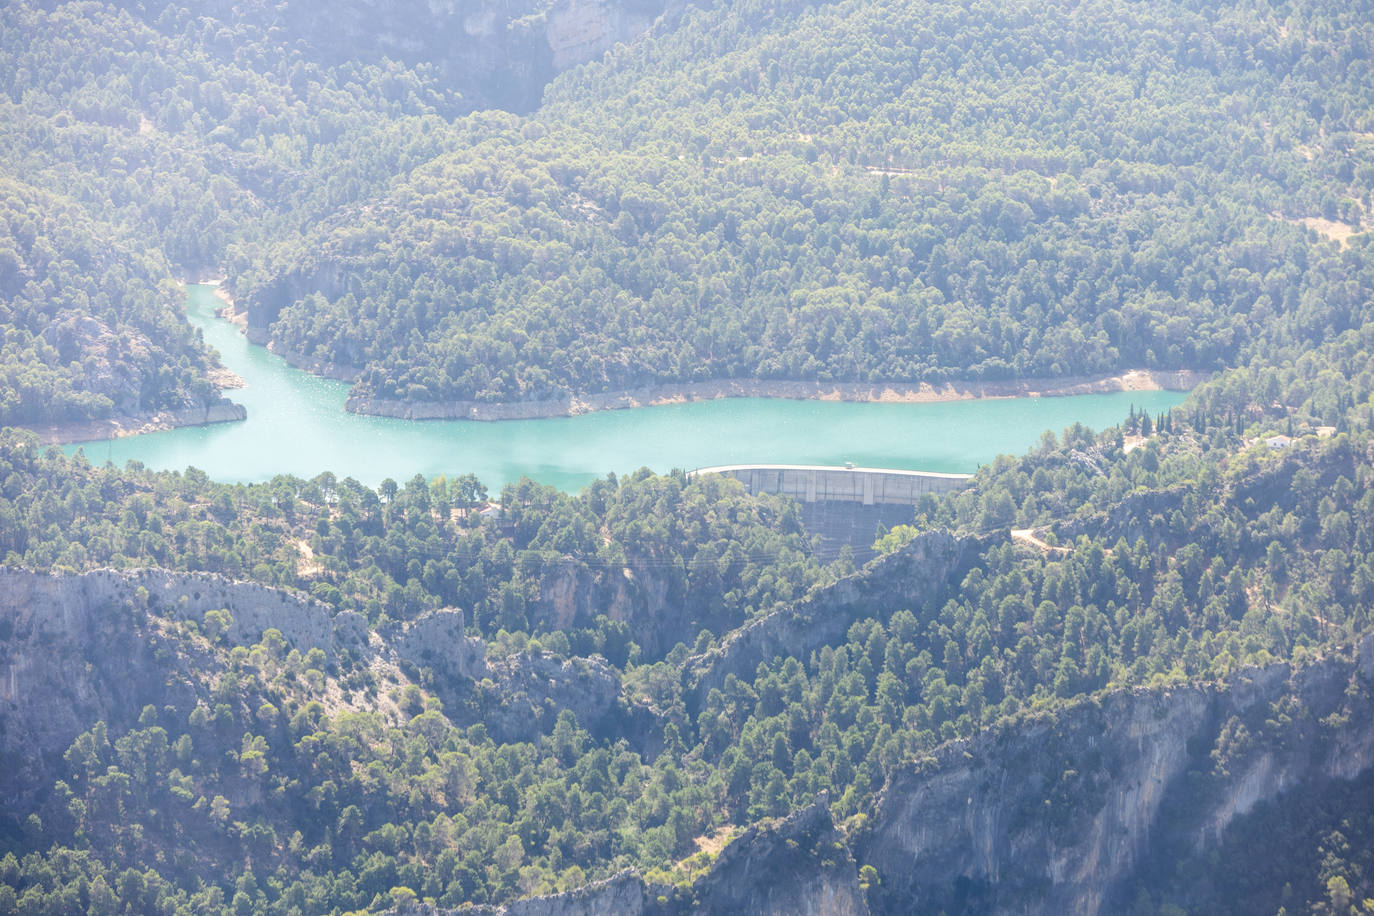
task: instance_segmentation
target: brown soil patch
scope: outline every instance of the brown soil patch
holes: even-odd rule
[[[698,851],[707,853],[713,856],[717,855],[740,832],[738,827],[731,825],[725,825],[716,829],[713,833],[695,838],[694,843]]]
[[[1317,217],[1306,217],[1296,221],[1326,238],[1336,241],[1343,247],[1348,245],[1350,237],[1361,233],[1361,229],[1345,223]]]
[[[316,578],[324,572],[324,568],[321,562],[317,559],[309,542],[300,537],[293,542],[299,553],[297,564],[297,575],[303,579],[311,579]]]
[[[1010,533],[1013,539],[1034,547],[1046,554],[1066,555],[1070,552],[1070,548],[1064,546],[1052,545],[1045,541],[1037,534],[1036,529],[1013,529]]]

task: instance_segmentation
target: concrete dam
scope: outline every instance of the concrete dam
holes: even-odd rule
[[[922,495],[945,495],[967,486],[972,475],[876,468],[793,465],[734,465],[696,469],[691,475],[714,473],[739,479],[750,494],[771,493],[792,497],[800,503],[807,532],[820,537],[819,558],[827,561],[836,557],[845,545],[850,547],[858,565],[874,557],[873,543],[881,531],[913,521],[913,509]]]

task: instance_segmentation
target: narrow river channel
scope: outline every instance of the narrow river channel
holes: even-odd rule
[[[1000,454],[1025,452],[1048,429],[1057,432],[1077,421],[1098,429],[1122,421],[1132,404],[1156,414],[1183,401],[1185,393],[1158,391],[1039,398],[972,400],[925,404],[887,404],[751,399],[730,399],[595,413],[575,417],[494,422],[458,421],[419,422],[355,415],[343,411],[348,386],[294,369],[263,348],[249,344],[237,327],[214,316],[219,303],[210,285],[191,285],[186,314],[248,386],[227,394],[248,409],[247,422],[187,428],[78,445],[93,463],[139,461],[151,468],[181,470],[193,465],[218,480],[252,482],[287,474],[308,478],[327,470],[374,486],[388,476],[402,483],[417,473],[427,476],[475,473],[492,491],[523,476],[572,491],[611,471],[625,473],[646,466],[656,471],[738,463],[844,464],[968,473]]]

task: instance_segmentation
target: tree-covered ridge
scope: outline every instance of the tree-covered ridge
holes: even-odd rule
[[[802,594],[826,576],[801,528],[796,504],[776,496],[747,497],[738,483],[724,478],[655,477],[646,471],[617,480],[613,474],[574,496],[524,479],[500,493],[497,519],[480,519],[487,492],[472,476],[426,481],[418,475],[402,487],[388,480],[376,491],[326,472],[310,481],[284,476],[262,485],[219,485],[192,468],[184,474],[129,472],[94,466],[8,435],[0,461],[0,552],[5,565],[70,570],[153,567],[211,573],[306,591],[342,610],[359,610],[375,625],[404,621],[437,607],[463,607],[477,631],[492,637],[501,629],[542,634],[557,630],[584,654],[596,650],[622,665],[629,656],[660,657],[678,641],[692,642],[703,629],[721,633]],[[570,614],[550,594],[572,591],[578,607]]]
[[[171,281],[165,260],[158,253],[112,242],[110,227],[91,220],[77,204],[0,174],[0,321],[5,327],[0,346],[0,424],[47,423],[88,420],[214,403],[220,396],[206,374],[217,362],[179,312],[181,293]]]
[[[379,632],[441,603],[470,607],[471,633],[487,637],[489,658],[605,656],[627,700],[647,704],[656,724],[629,743],[605,722],[595,729],[569,713],[515,741],[467,724],[486,686],[444,681],[422,666],[385,672],[342,654],[333,667],[295,652],[269,633],[259,645],[234,647],[223,619],[158,626],[164,659],[189,659],[205,703],[128,715],[77,740],[34,822],[16,811],[10,847],[30,854],[5,866],[4,881],[34,906],[104,881],[117,899],[149,911],[226,907],[278,912],[387,907],[414,894],[450,905],[550,891],[631,866],[665,881],[686,882],[707,862],[695,840],[791,811],[827,790],[835,819],[855,836],[892,773],[950,740],[1099,690],[1208,681],[1248,665],[1306,661],[1368,629],[1374,599],[1369,494],[1374,452],[1361,404],[1345,401],[1330,439],[1302,433],[1320,419],[1321,381],[1298,371],[1274,381],[1293,411],[1224,413],[1225,386],[1201,391],[1195,405],[1152,420],[1149,440],[1127,451],[1125,432],[1073,429],[1029,455],[985,469],[968,494],[919,507],[918,528],[944,522],[975,532],[1061,517],[1059,549],[994,538],[952,590],[906,606],[874,606],[838,640],[805,657],[778,657],[692,701],[693,670],[743,617],[699,615],[702,632],[660,656],[625,649],[642,619],[558,628],[532,612],[530,576],[572,561],[635,569],[632,550],[664,557],[684,577],[680,608],[690,614],[725,598],[724,590],[786,599],[832,579],[812,566],[784,592],[771,558],[745,557],[740,579],[710,553],[752,542],[783,557],[790,519],[777,500],[744,498],[733,483],[644,476],[600,482],[573,498],[526,483],[504,492],[505,517],[480,521],[462,511],[482,495],[472,480],[386,484],[377,492],[329,477],[232,488],[187,475],[96,468],[11,437],[4,451],[8,562],[82,569],[107,563],[210,569],[308,588],[338,609],[357,608]],[[1298,444],[1284,451],[1254,439],[1291,425]],[[154,862],[161,836],[178,836],[177,853]],[[859,575],[883,576],[883,559]]]
[[[0,132],[7,164],[24,182],[70,196],[119,236],[163,250],[177,271],[226,269],[252,320],[286,349],[360,372],[359,399],[515,401],[718,378],[917,381],[1113,373],[1127,366],[1209,368],[1246,362],[1273,332],[1315,310],[1341,308],[1319,241],[1302,222],[1345,233],[1362,228],[1371,182],[1366,9],[1318,5],[1202,8],[1192,3],[948,8],[906,1],[766,10],[749,5],[686,13],[653,36],[556,80],[544,109],[526,119],[490,113],[445,122],[452,100],[433,71],[396,65],[322,64],[280,40],[263,17],[200,18],[168,6],[152,26],[104,5],[6,6],[1,54],[8,98]]]
[[[599,4],[593,10],[558,0],[472,0],[462,3],[427,0],[393,0],[382,7],[366,0],[331,4],[325,16],[312,0],[282,0],[269,4],[231,0],[106,0],[136,18],[173,37],[183,32],[188,21],[214,21],[216,31],[247,23],[297,52],[303,62],[322,68],[356,64],[420,72],[438,89],[436,104],[445,115],[491,108],[521,112],[537,109],[545,84],[559,71],[587,59],[599,58],[604,50],[641,34],[664,9],[663,0],[628,0]]]
[[[486,121],[484,137],[417,170],[271,268],[276,280],[246,278],[243,288],[260,321],[285,348],[360,371],[360,399],[523,401],[713,378],[925,381],[1109,373],[1131,366],[1212,368],[1245,362],[1327,277],[1315,267],[1321,246],[1297,221],[1318,216],[1361,228],[1374,171],[1367,57],[1369,11],[1330,7],[1215,9],[1186,4],[950,8],[913,2],[832,5],[767,12],[750,4],[687,13],[679,27],[559,78],[530,120]]]

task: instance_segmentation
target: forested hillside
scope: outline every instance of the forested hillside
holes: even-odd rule
[[[646,36],[553,79],[532,112],[468,111],[461,78],[430,60],[443,30],[408,40],[353,0],[314,23],[286,4],[7,3],[0,14],[0,423],[51,424],[213,402],[216,361],[177,315],[175,278],[223,273],[257,340],[356,376],[355,410],[474,401],[499,404],[716,379],[925,383],[1113,374],[1134,367],[1221,370],[1180,408],[1096,432],[1077,425],[979,470],[966,491],[924,500],[863,568],[821,561],[796,505],[719,478],[637,472],[566,494],[527,479],[491,495],[472,475],[362,485],[329,472],[244,486],[69,457],[16,429],[0,433],[0,913],[428,913],[560,893],[543,912],[794,912],[821,900],[844,912],[1360,912],[1374,896],[1369,777],[1374,750],[1374,243],[1368,231],[1374,175],[1374,10],[1368,2],[967,3],[883,0],[677,7]],[[436,2],[412,11],[422,22],[493,13],[487,56],[564,15],[558,4],[471,9]]]
[[[1242,363],[1306,314],[1329,275],[1310,267],[1317,249],[1303,220],[1359,232],[1374,172],[1368,51],[1370,9],[1332,5],[1238,7],[1182,4],[987,4],[967,9],[931,3],[851,3],[810,7],[743,3],[687,13],[680,27],[555,80],[537,114],[488,123],[481,141],[438,158],[279,253],[266,278],[235,270],[251,318],[287,350],[360,371],[355,409],[386,411],[390,402],[551,400],[567,395],[718,378],[931,382],[1112,373],[1131,367],[1215,368]]]
[[[418,69],[443,89],[440,108],[446,115],[491,107],[524,113],[539,106],[544,85],[558,72],[597,57],[617,43],[636,39],[669,6],[661,0],[631,0],[579,3],[556,0],[478,0],[462,3],[451,0],[353,0],[329,5],[327,16],[311,0],[286,0],[268,5],[237,0],[137,0],[115,0],[111,3],[166,34],[177,35],[193,20],[217,21],[219,28],[248,20],[280,44],[291,46],[303,61],[325,67],[358,63]],[[227,37],[221,33],[214,40],[223,46]]]
[[[5,328],[0,356],[0,424],[50,423],[96,419],[215,403],[220,396],[205,376],[213,360],[180,313],[181,292],[172,282],[165,261],[157,251],[110,242],[111,228],[95,222],[76,204],[0,175],[0,302]]]
[[[103,378],[124,379],[138,397],[117,394],[112,412],[132,414],[206,397],[208,357],[171,310],[180,297],[169,289],[159,293],[154,314],[149,290],[175,277],[212,275],[221,270],[231,244],[260,248],[281,221],[298,226],[379,187],[396,168],[406,169],[435,155],[431,133],[445,129],[428,102],[443,94],[412,71],[385,73],[379,66],[323,70],[274,43],[249,21],[227,25],[188,17],[167,35],[100,4],[62,4],[49,11],[21,2],[0,8],[0,65],[5,91],[0,97],[0,177],[11,190],[8,208],[25,214],[10,220],[11,249],[21,258],[6,271],[7,344],[17,355],[6,363],[3,423],[70,421],[112,413]],[[155,344],[168,358],[143,359],[144,346],[88,347],[81,355],[33,353],[36,313],[46,320],[111,323],[111,306],[119,320],[145,333],[154,323],[164,326]],[[37,234],[58,233],[79,237],[62,258],[29,250]],[[386,165],[355,154],[359,147],[380,152]],[[84,248],[114,246],[94,259]],[[172,383],[158,372],[190,373]]]
[[[1369,482],[1374,466],[1365,402],[1325,417],[1323,383],[1300,371],[1273,379],[1285,415],[1213,388],[1127,453],[1122,432],[1073,429],[1024,458],[1001,461],[952,503],[931,502],[884,543],[889,555],[847,581],[807,560],[790,507],[773,497],[747,498],[729,480],[635,477],[602,481],[575,498],[525,483],[502,492],[505,518],[480,520],[463,511],[482,495],[471,481],[387,483],[377,492],[328,476],[244,487],[216,484],[202,477],[92,467],[7,434],[2,472],[6,567],[53,569],[59,583],[95,567],[185,569],[163,586],[137,579],[91,603],[95,630],[53,630],[42,586],[6,581],[10,623],[3,665],[16,676],[7,719],[9,773],[32,773],[42,751],[41,780],[6,784],[9,847],[0,894],[22,913],[96,898],[150,912],[228,908],[278,912],[390,907],[419,895],[449,906],[572,888],[630,865],[666,892],[664,907],[688,909],[721,841],[760,819],[784,815],[822,794],[849,847],[862,852],[877,800],[890,780],[949,741],[1071,712],[1082,695],[1109,697],[1124,688],[1180,689],[1284,662],[1308,666],[1368,629],[1374,590]],[[30,648],[36,638],[91,662],[72,697],[101,692],[108,662],[78,641],[108,630],[95,644],[128,645],[142,672],[94,712],[88,700],[25,743],[37,699],[22,689],[47,677]],[[1275,707],[1269,723],[1239,717],[1198,750],[1219,793],[1249,772],[1256,749],[1328,708],[1301,693]],[[746,625],[767,627],[800,606],[854,620],[833,640],[800,653],[761,657],[705,689]],[[247,598],[197,570],[307,590],[326,604],[263,619]],[[1359,858],[1343,853],[1312,872],[1281,870],[1294,902],[1324,899],[1327,879],[1340,876],[1355,895],[1370,893]],[[902,600],[901,582],[932,557],[943,525],[968,542],[943,587]],[[1092,814],[1107,774],[1091,770],[1085,788],[1045,789],[1069,826]],[[870,907],[902,909],[899,875],[864,874]],[[1004,526],[1050,522],[1063,548],[1007,540]],[[634,584],[616,601],[579,607],[576,593],[602,578]],[[1101,876],[1101,894],[1135,894],[1130,861]],[[1229,878],[1272,900],[1279,891],[1259,865]],[[1243,438],[1291,425],[1299,443],[1285,452]],[[1183,882],[1146,888],[1160,904],[1203,892]],[[1352,720],[1322,712],[1321,748]],[[1362,704],[1371,685],[1352,674],[1345,702]],[[1344,430],[1326,439],[1307,433],[1326,418]],[[1326,844],[1331,826],[1309,823],[1303,836]],[[1154,846],[1154,861],[1183,852]],[[333,638],[308,620],[332,621]]]
[[[4,164],[22,181],[75,199],[96,221],[164,253],[177,273],[225,271],[255,332],[288,353],[358,376],[353,409],[394,413],[413,403],[538,401],[711,379],[919,382],[1113,374],[1129,368],[1213,369],[1244,364],[1279,340],[1343,330],[1344,277],[1324,269],[1322,250],[1364,230],[1374,176],[1368,10],[1361,4],[1208,5],[1196,3],[942,6],[913,1],[772,7],[748,3],[685,11],[647,37],[553,80],[544,105],[526,117],[484,111],[448,121],[459,100],[441,72],[365,56],[355,62],[282,41],[297,13],[165,13],[145,19],[97,5],[6,6]]]

